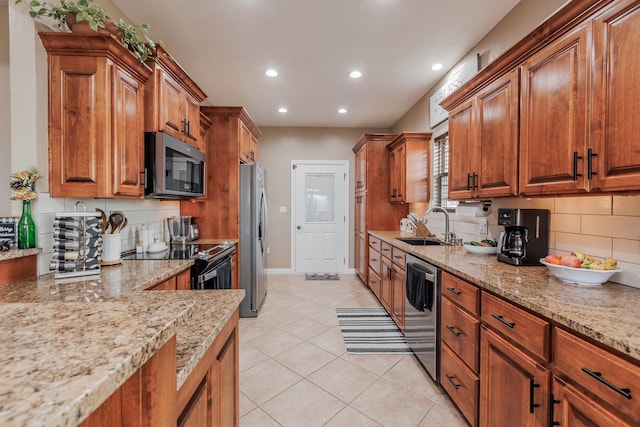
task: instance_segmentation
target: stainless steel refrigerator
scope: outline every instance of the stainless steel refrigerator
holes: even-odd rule
[[[262,303],[267,293],[267,285],[264,270],[264,266],[267,248],[267,204],[264,186],[265,178],[265,169],[259,164],[242,164],[240,168],[240,261],[240,288],[244,289],[246,293],[245,297],[240,306],[240,317],[257,317]]]

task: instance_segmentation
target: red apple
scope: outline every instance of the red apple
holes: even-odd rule
[[[549,255],[544,258],[544,260],[545,262],[551,264],[560,265],[560,263],[561,257],[558,255]]]
[[[581,266],[581,261],[574,255],[562,255],[560,259],[560,265],[576,268],[580,268]]]

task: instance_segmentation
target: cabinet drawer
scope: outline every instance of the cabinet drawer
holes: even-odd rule
[[[392,262],[400,266],[404,269],[405,269],[405,261],[406,253],[402,250],[395,247],[392,247]]]
[[[441,338],[474,372],[479,373],[479,341],[480,321],[446,299],[443,298],[441,312]]]
[[[546,321],[486,292],[482,292],[482,305],[481,316],[483,321],[522,347],[547,361],[549,357],[550,323]]]
[[[381,253],[382,255],[390,260],[392,259],[392,251],[393,247],[389,244],[385,242],[381,241]]]
[[[369,246],[374,249],[378,251],[382,250],[381,249],[381,240],[371,235],[369,235]]]
[[[369,271],[368,280],[368,285],[371,290],[378,299],[382,298],[381,297],[382,280],[381,280],[379,275],[372,269],[370,267]]]
[[[478,412],[479,380],[478,376],[474,373],[460,361],[446,344],[441,345],[441,383],[443,387],[472,426],[478,426],[477,416]]]
[[[640,367],[629,362],[608,351],[590,343],[583,339],[561,329],[554,327],[553,331],[554,347],[554,353],[553,357],[556,368],[576,383],[593,393],[636,420],[640,419]]]
[[[464,308],[474,314],[479,315],[480,289],[477,287],[461,279],[446,272],[442,272],[442,293],[444,297]]]
[[[381,254],[376,250],[370,247],[369,252],[369,259],[368,261],[370,269],[371,269],[378,275],[382,274],[381,273]]]

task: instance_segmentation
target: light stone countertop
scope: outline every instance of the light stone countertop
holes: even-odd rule
[[[395,238],[404,235],[398,231],[370,231],[370,234],[405,251],[425,260],[449,272],[530,310],[619,351],[640,362],[640,317],[637,312],[640,305],[640,289],[608,282],[600,286],[588,287],[567,284],[557,279],[543,266],[534,266],[518,267],[497,261],[495,256],[469,254],[460,246],[412,246]]]
[[[8,251],[4,251],[0,252],[0,261],[3,261],[28,256],[37,255],[43,251],[42,248],[21,249],[13,248]]]
[[[161,260],[143,261],[125,260],[122,265],[103,268],[99,276],[56,280],[53,274],[11,283],[0,287],[0,324],[4,334],[0,339],[0,371],[3,380],[0,384],[0,426],[74,426],[92,412],[172,336],[177,335],[177,380],[180,387],[244,297],[244,290],[210,291],[147,291],[143,290],[191,267],[193,260]]]

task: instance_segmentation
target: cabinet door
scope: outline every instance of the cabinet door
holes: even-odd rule
[[[390,153],[389,161],[390,163],[390,177],[389,184],[390,182],[389,192],[390,202],[395,203],[402,203],[405,201],[406,175],[406,146],[403,144],[393,149]]]
[[[368,278],[368,282],[367,282],[369,287],[376,297],[380,300],[381,298],[381,279],[376,272],[371,269],[370,267]]]
[[[367,164],[366,148],[362,148],[356,155],[355,166],[355,189],[357,190],[366,189],[366,162]]]
[[[160,99],[159,103],[160,115],[160,125],[164,131],[179,139],[183,139],[184,119],[185,119],[184,106],[185,104],[183,91],[179,84],[169,75],[162,70],[160,78]]]
[[[147,288],[147,290],[176,290],[177,286],[176,277],[174,276],[162,282],[151,287]]]
[[[258,140],[252,133],[251,138],[251,146],[250,153],[251,159],[254,163],[258,161]]]
[[[392,312],[392,279],[393,275],[392,264],[390,260],[384,257],[382,258],[381,277],[381,284],[380,301],[389,314]]]
[[[144,87],[118,66],[112,66],[112,76],[113,94],[112,98],[113,120],[113,147],[112,151],[113,195],[121,197],[142,197],[144,193],[144,184],[143,180],[144,168]]]
[[[240,133],[239,137],[240,143],[240,160],[246,163],[252,163],[251,154],[252,134],[248,127],[244,123],[240,122]]]
[[[179,290],[190,290],[191,288],[191,272],[189,268],[181,273],[179,273],[176,277],[176,289]]]
[[[474,113],[473,109],[474,101],[470,100],[451,111],[449,118],[449,170],[448,175],[449,195],[449,199],[454,200],[460,200],[473,198],[475,194],[474,186],[476,179],[474,175],[477,162],[477,151],[476,134],[474,130]]]
[[[392,308],[392,316],[400,330],[404,332],[405,306],[405,291],[406,287],[405,283],[406,277],[405,269],[401,268],[397,265],[392,265],[392,300],[391,304]]]
[[[208,427],[212,425],[208,418],[207,380],[204,378],[194,393],[192,398],[178,419],[177,424],[178,427]]]
[[[548,421],[549,371],[523,352],[492,331],[482,327],[481,335],[480,406],[480,425],[484,427],[507,427],[520,426],[524,427],[541,426],[546,426]]]
[[[519,112],[518,69],[499,79],[484,90],[477,96],[478,119],[477,123],[479,163],[473,170],[477,175],[477,197],[488,197],[515,196],[518,192],[518,124]]]
[[[360,232],[356,232],[355,237],[355,261],[354,259],[356,271],[363,281],[367,283],[366,279],[367,259],[368,259],[366,247],[366,237],[365,233]]]
[[[631,427],[631,424],[627,423],[623,419],[585,395],[572,386],[559,379],[554,377],[552,399],[554,399],[552,413],[550,417],[550,423],[560,423],[552,425],[569,426],[602,427]]]
[[[106,138],[108,131],[107,94],[104,89],[108,87],[104,63],[93,57],[50,55],[49,106],[49,155],[50,173],[49,188],[51,197],[104,197],[107,189],[108,171],[105,165],[110,155],[110,143]]]
[[[640,179],[640,147],[637,136],[637,120],[640,115],[640,84],[638,84],[638,69],[640,69],[640,30],[640,4],[636,1],[618,1],[607,13],[595,20],[594,29],[594,50],[595,56],[594,81],[593,124],[592,153],[597,156],[590,159],[588,151],[586,160],[591,162],[593,167],[592,188],[604,191],[637,190]]]
[[[520,171],[520,193],[525,195],[582,193],[588,190],[586,175],[585,160],[589,143],[589,136],[587,132],[587,96],[589,92],[588,76],[590,63],[587,59],[587,42],[590,35],[590,27],[584,26],[578,28],[550,44],[526,61],[522,66],[520,142],[521,146]]]
[[[219,352],[216,357],[215,367],[217,380],[216,395],[213,401],[217,403],[213,412],[214,426],[226,427],[229,426],[239,426],[239,421],[238,417],[239,411],[239,361],[238,352],[237,329],[234,329]]]
[[[188,143],[200,149],[199,144],[200,120],[200,104],[188,94],[184,94],[184,107],[185,113],[181,127],[183,134],[183,139]]]

